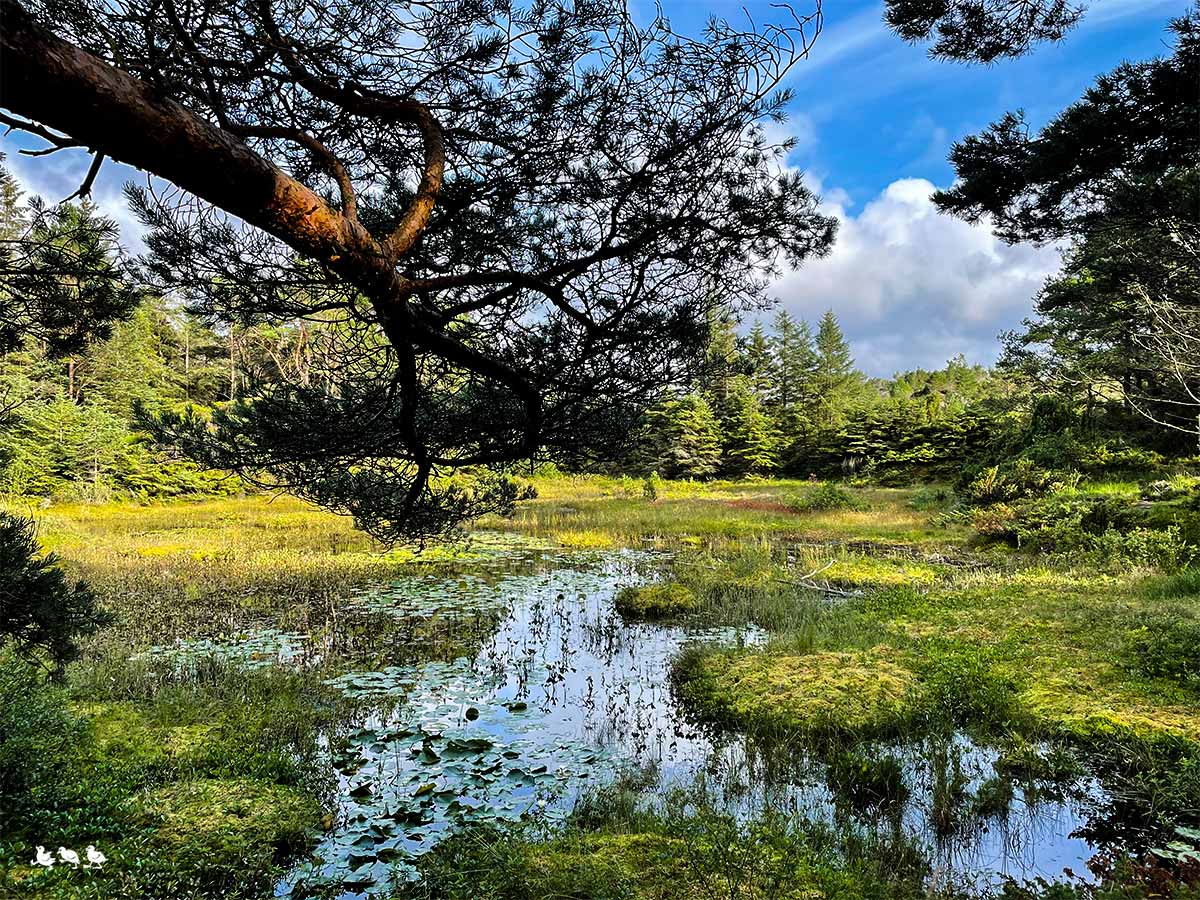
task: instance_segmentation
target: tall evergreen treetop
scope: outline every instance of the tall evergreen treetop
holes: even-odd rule
[[[815,340],[816,366],[818,375],[829,383],[848,378],[855,372],[855,365],[849,346],[835,314],[832,310],[827,310],[820,319]]]

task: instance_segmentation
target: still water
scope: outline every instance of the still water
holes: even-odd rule
[[[345,621],[365,620],[381,642],[429,640],[431,634],[458,634],[467,653],[449,658],[345,670],[328,682],[372,711],[351,730],[331,736],[325,749],[336,784],[337,816],[311,857],[277,886],[277,896],[295,898],[332,888],[345,900],[379,895],[415,873],[413,862],[456,828],[472,822],[534,820],[544,824],[564,817],[582,793],[602,787],[633,767],[653,770],[663,789],[703,782],[709,796],[741,817],[766,810],[905,837],[930,858],[935,882],[989,886],[1004,878],[1062,877],[1065,868],[1083,876],[1094,848],[1076,833],[1103,793],[1089,781],[1054,789],[1007,780],[996,771],[997,753],[960,735],[859,748],[872,759],[888,754],[897,761],[902,784],[888,799],[845,795],[823,760],[800,751],[763,751],[735,735],[715,733],[691,723],[671,693],[670,662],[689,642],[757,646],[768,636],[752,626],[739,629],[624,621],[614,610],[614,597],[621,588],[654,579],[669,560],[653,553],[631,550],[577,553],[509,546],[453,573],[417,576],[352,597],[338,615]],[[263,632],[233,640],[158,651],[221,654],[248,664],[318,665],[347,652],[334,632]]]

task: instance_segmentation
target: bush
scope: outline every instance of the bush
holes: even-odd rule
[[[1150,623],[1136,629],[1129,638],[1126,649],[1131,661],[1131,667],[1136,673],[1149,677],[1167,678],[1192,686],[1200,686],[1200,622],[1174,619]]]
[[[970,510],[970,523],[976,532],[986,537],[1016,543],[1018,514],[1016,509],[1004,503],[996,503],[985,507],[977,508]]]
[[[866,505],[851,491],[832,483],[823,483],[787,501],[787,506],[795,512],[819,512],[841,510],[862,510]]]
[[[0,652],[0,834],[7,834],[19,824],[26,827],[33,824],[39,810],[61,805],[64,759],[71,757],[87,733],[86,723],[68,711],[61,691],[47,683],[31,663],[9,653]]]
[[[1161,530],[1142,528],[1135,528],[1125,533],[1118,532],[1115,528],[1110,528],[1099,536],[1087,542],[1088,549],[1103,559],[1138,566],[1153,566],[1169,574],[1179,573],[1188,567],[1200,554],[1200,549],[1184,540],[1179,526],[1171,526]]]
[[[1077,486],[1081,477],[1078,472],[1056,470],[1039,467],[1031,459],[1019,458],[1011,462],[984,468],[960,486],[968,502],[979,505],[1049,496]]]
[[[45,652],[60,674],[65,664],[78,657],[77,638],[93,633],[112,618],[99,609],[94,594],[83,582],[69,583],[54,554],[39,556],[34,523],[30,520],[0,512],[0,583],[5,586],[0,598],[0,642],[11,641],[19,654],[30,656]]]
[[[963,726],[980,726],[1001,732],[1010,729],[1021,715],[1017,698],[1017,686],[1013,678],[995,663],[992,651],[967,645],[943,644],[939,642],[928,645],[922,653],[922,679],[924,687],[918,702],[919,714],[933,725],[952,724]]]
[[[944,487],[926,487],[918,491],[908,503],[914,509],[920,511],[936,510],[947,506],[953,499],[950,491]]]

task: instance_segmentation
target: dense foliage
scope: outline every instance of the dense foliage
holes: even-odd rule
[[[208,416],[164,411],[159,431],[204,463],[282,486],[355,518],[383,538],[438,534],[475,514],[509,509],[516,494],[504,477],[479,478],[469,490],[449,476],[472,467],[500,470],[537,456],[571,462],[592,460],[623,439],[647,398],[694,373],[707,313],[721,305],[759,303],[770,275],[829,251],[837,225],[799,175],[781,163],[792,143],[769,138],[766,124],[783,120],[790,95],[781,85],[819,31],[820,13],[782,10],[772,23],[744,29],[713,19],[695,36],[677,33],[664,15],[639,20],[623,2],[498,4],[207,0],[179,9],[141,0],[60,4],[1,0],[7,27],[0,35],[0,104],[15,114],[4,121],[63,146],[79,146],[143,168],[191,193],[136,191],[133,206],[149,228],[147,276],[223,323],[287,325],[327,317],[340,325],[335,352],[316,359],[312,381],[289,377]]]
[[[871,379],[856,368],[834,312],[824,314],[815,330],[783,310],[774,317],[769,334],[760,321],[742,338],[727,317],[715,323],[704,375],[693,392],[670,394],[646,413],[634,452],[622,463],[624,469],[676,478],[736,477],[777,473],[806,476],[860,475],[898,482],[952,478],[966,461],[979,455],[1020,417],[1025,396],[1016,381],[956,358],[938,371],[916,370],[887,379]]]
[[[1200,117],[1200,7],[1195,7],[1170,25],[1174,45],[1170,55],[1141,62],[1128,62],[1103,75],[1077,101],[1036,132],[1029,128],[1022,113],[1010,113],[980,134],[957,142],[950,157],[959,177],[954,186],[935,195],[935,202],[944,210],[976,223],[986,216],[999,236],[1009,241],[1070,241],[1065,267],[1038,295],[1034,318],[1008,340],[1008,364],[1034,377],[1043,388],[1089,406],[1115,399],[1162,428],[1200,436],[1200,281],[1200,135],[1195,126]]]
[[[52,554],[40,555],[35,528],[32,521],[0,512],[0,648],[11,642],[18,653],[38,660],[44,653],[58,672],[78,655],[77,639],[94,632],[110,618],[98,608],[95,596],[83,582],[72,583],[58,565],[58,559]]]
[[[1028,52],[1038,43],[1058,41],[1078,22],[1084,11],[1084,5],[1064,0],[918,0],[887,0],[886,22],[899,36],[908,41],[930,41],[930,56],[972,62],[991,63],[999,59],[1020,56]]]

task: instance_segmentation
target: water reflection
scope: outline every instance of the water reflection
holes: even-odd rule
[[[837,755],[761,745],[694,725],[677,705],[669,684],[670,661],[691,641],[759,646],[767,636],[757,628],[714,629],[695,624],[627,623],[616,613],[613,601],[619,588],[657,577],[667,560],[647,551],[572,553],[525,548],[455,572],[421,576],[355,597],[330,620],[304,635],[277,633],[277,654],[266,632],[228,643],[231,657],[301,665],[342,661],[329,683],[375,710],[352,731],[330,738],[327,755],[338,786],[339,807],[335,827],[323,836],[312,859],[279,885],[277,894],[296,897],[333,885],[346,900],[386,892],[397,878],[412,877],[414,860],[455,828],[474,821],[562,817],[582,792],[612,780],[627,765],[654,766],[666,786],[704,783],[715,800],[742,817],[769,809],[915,844],[931,862],[933,883],[991,885],[1004,876],[1054,878],[1069,868],[1082,875],[1094,848],[1073,833],[1086,821],[1086,798],[1100,796],[1100,786],[1084,779],[1066,788],[1017,781],[1001,772],[998,753],[959,734],[841,749]]]

